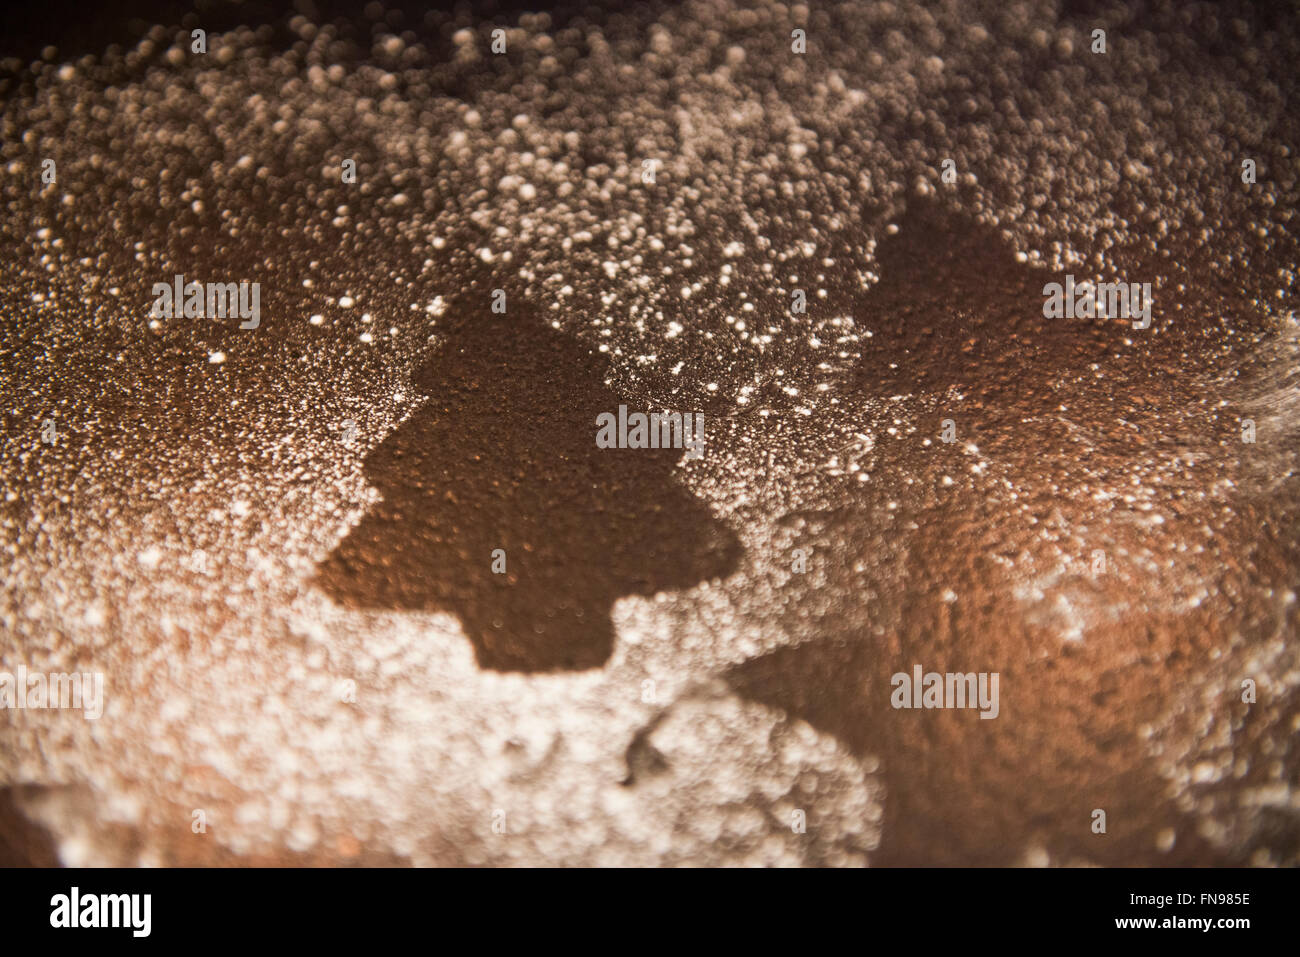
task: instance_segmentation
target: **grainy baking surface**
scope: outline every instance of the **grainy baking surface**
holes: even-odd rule
[[[50,708],[0,712],[0,856],[75,864],[1300,864],[1297,457],[1296,168],[1295,17],[1245,5],[962,3],[684,4],[405,14],[375,3],[343,18],[311,8],[208,32],[206,53],[191,50],[204,14],[0,61],[0,399],[1,671],[104,673],[103,717]],[[705,452],[598,448],[595,417],[620,407],[704,414]],[[1043,286],[1066,276],[1152,284],[1148,328],[1121,318],[1045,318]],[[894,708],[892,675],[925,671],[999,674],[999,713]],[[259,282],[259,321],[153,316],[154,283]]]

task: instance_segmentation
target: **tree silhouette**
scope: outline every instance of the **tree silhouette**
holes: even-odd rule
[[[1190,351],[1203,317],[1189,305],[1186,329],[1140,338],[1121,320],[1044,320],[1042,285],[1057,275],[1017,262],[1014,249],[996,231],[932,205],[916,204],[879,249],[880,283],[857,301],[834,304],[875,331],[871,349],[841,399],[912,393],[921,412],[918,437],[878,442],[869,466],[873,481],[780,520],[817,559],[819,577],[793,575],[783,622],[793,634],[807,631],[802,610],[813,601],[825,609],[810,640],[737,664],[726,677],[738,693],[806,720],[855,752],[879,758],[887,793],[883,840],[873,865],[1015,865],[1035,843],[1060,860],[1120,864],[1242,864],[1249,853],[1215,847],[1197,830],[1195,818],[1172,798],[1141,731],[1199,692],[1208,666],[1250,622],[1243,608],[1165,598],[1194,592],[1202,580],[1233,594],[1268,593],[1236,570],[1260,522],[1247,511],[1221,522],[1203,492],[1232,465],[1216,444],[1236,415],[1214,416]],[[1001,715],[990,722],[967,710],[897,711],[890,706],[891,676],[918,663],[933,671],[1001,673]],[[1197,469],[1160,471],[1157,502],[1177,519],[1156,530],[1137,522],[1124,503],[1096,501],[1098,488],[1120,497],[1133,483],[1136,460],[1172,458],[1196,452]],[[991,483],[962,478],[977,458],[963,448],[969,440],[1016,495],[990,496]],[[1213,548],[1187,555],[1188,528],[1214,523]],[[1139,557],[1177,546],[1180,560],[1155,573]],[[959,442],[947,447],[936,440],[946,415],[958,422]],[[1108,573],[1094,577],[1086,564],[1092,548],[1105,549]],[[1107,810],[1110,832],[1100,837],[1088,827],[1093,807]],[[1155,264],[1123,260],[1126,274],[1155,280]],[[1246,711],[1224,685],[1223,720]],[[1155,836],[1168,827],[1178,834],[1175,847],[1161,852]],[[1082,641],[1062,637],[1078,618],[1088,625]],[[1273,559],[1268,586],[1284,580],[1283,561]]]
[[[527,314],[518,297],[511,298],[508,315],[491,314],[485,294],[481,306],[413,375],[413,386],[431,398],[366,457],[366,475],[384,498],[318,568],[318,583],[338,602],[349,607],[449,611],[457,615],[483,669],[537,671],[601,667],[612,653],[614,637],[609,608],[619,596],[686,588],[733,571],[740,553],[737,539],[671,475],[684,451],[671,449],[600,449],[595,442],[597,415],[639,403],[604,386],[605,366],[580,344]],[[505,551],[505,574],[493,572],[494,550]]]

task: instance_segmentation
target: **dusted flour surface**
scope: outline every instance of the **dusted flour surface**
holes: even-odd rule
[[[400,17],[374,4],[350,23],[302,16],[210,34],[205,55],[190,52],[191,23],[153,26],[134,46],[0,61],[0,476],[0,670],[104,672],[104,717],[54,710],[0,711],[0,850],[42,841],[63,864],[1300,864],[1297,455],[1296,197],[1295,23],[1240,4],[1155,5],[1138,19],[1119,6],[957,1],[935,4],[647,3],[630,12]],[[591,403],[705,413],[703,458],[595,449]],[[1043,319],[1043,285],[1069,275],[1153,284],[1153,321]],[[890,675],[924,669],[1000,673],[1001,712],[893,710]],[[262,320],[151,317],[153,283],[259,281]],[[494,289],[506,291],[508,322],[484,335]],[[503,539],[511,575],[490,573],[494,535]]]

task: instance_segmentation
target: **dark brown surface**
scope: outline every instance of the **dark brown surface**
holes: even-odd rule
[[[484,20],[356,14],[332,31],[320,16],[214,39],[209,60],[190,57],[176,27],[83,64],[84,30],[41,65],[9,63],[0,160],[0,391],[4,396],[0,662],[106,672],[110,707],[98,723],[55,712],[0,715],[0,854],[39,863],[374,864],[1293,865],[1297,863],[1300,334],[1295,319],[1295,18],[1250,5],[1007,5],[814,7],[671,5],[517,18],[509,55],[488,58]],[[263,323],[146,319],[152,283],[174,275],[262,282]],[[1070,272],[1155,284],[1153,324],[1043,318],[1043,287]],[[596,449],[594,418],[619,406],[707,413],[707,454]],[[889,676],[919,663],[927,670],[1000,672],[1001,715],[893,710]],[[44,155],[59,158],[57,188],[32,186]],[[809,29],[809,54],[789,52],[792,25]],[[359,185],[338,181],[341,158],[358,158]],[[1109,29],[1110,53],[1087,49],[1097,23]],[[44,418],[59,421],[60,444],[39,443]],[[1259,160],[1259,183],[1241,183],[1245,156]],[[489,312],[498,285],[509,292],[506,317]],[[509,574],[491,573],[492,549],[506,549]],[[193,809],[209,811],[209,831],[190,831]]]
[[[319,583],[336,601],[354,607],[399,610],[451,610],[457,615],[482,668],[524,672],[602,667],[616,643],[609,608],[618,597],[692,587],[701,579],[724,578],[737,568],[736,539],[671,477],[682,450],[601,450],[592,442],[598,416],[628,405],[630,412],[651,410],[603,385],[605,367],[569,338],[546,326],[525,305],[504,316],[491,314],[482,295],[465,294],[458,328],[412,376],[412,386],[431,399],[365,458],[366,479],[384,498],[344,539],[321,568]],[[505,552],[505,573],[492,571],[497,548]]]

